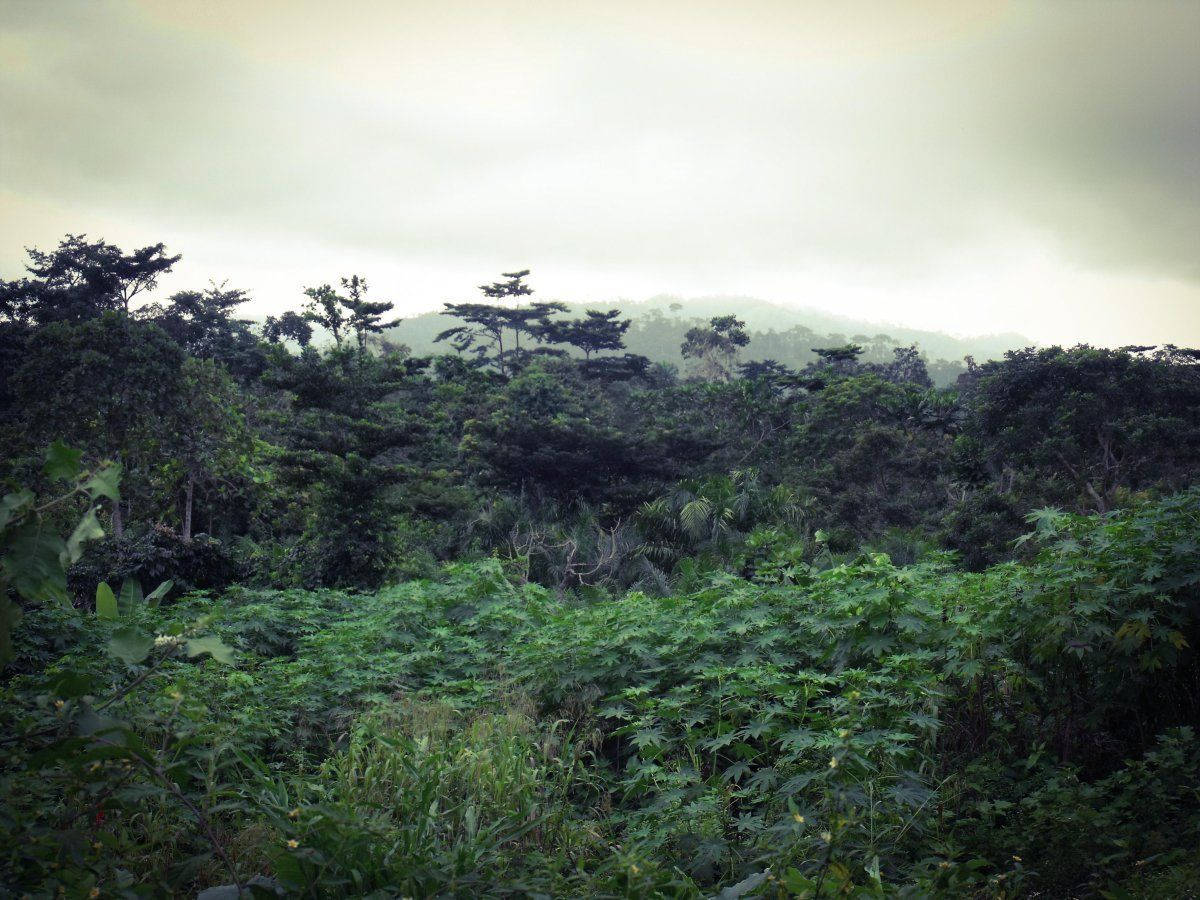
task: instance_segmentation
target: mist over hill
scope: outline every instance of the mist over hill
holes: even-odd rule
[[[682,297],[664,294],[642,301],[619,300],[611,303],[569,303],[568,317],[581,315],[584,309],[618,309],[634,322],[624,338],[629,352],[643,355],[656,362],[682,365],[680,346],[688,329],[718,315],[735,314],[746,323],[751,341],[742,353],[742,359],[772,359],[796,368],[815,359],[814,348],[856,343],[864,348],[864,362],[890,362],[893,348],[917,345],[927,360],[931,376],[938,385],[949,385],[965,367],[963,360],[968,355],[980,361],[1001,358],[1006,350],[1031,346],[1034,342],[1021,334],[1011,333],[965,337],[839,315],[810,308],[795,308],[752,297],[734,296]],[[387,333],[389,339],[405,344],[417,355],[454,352],[447,343],[435,343],[435,337],[453,323],[438,312],[427,312],[405,320]]]

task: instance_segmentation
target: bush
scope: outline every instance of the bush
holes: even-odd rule
[[[156,526],[146,531],[97,542],[68,573],[69,586],[76,597],[91,599],[99,582],[118,584],[128,578],[137,579],[147,590],[166,580],[174,580],[177,593],[203,589],[219,590],[233,583],[242,574],[231,553],[221,541],[204,534],[198,534],[190,541],[184,541],[172,530],[164,526]]]

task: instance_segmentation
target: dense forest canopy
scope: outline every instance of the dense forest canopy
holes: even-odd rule
[[[1026,347],[956,367],[885,335],[750,328],[733,308],[706,317],[587,308],[537,298],[529,270],[503,273],[470,301],[448,302],[417,354],[386,300],[356,273],[304,288],[294,309],[257,323],[242,314],[248,292],[221,283],[148,299],[179,258],[159,243],[130,251],[77,234],[50,250],[30,250],[26,274],[0,283],[0,477],[0,652],[4,706],[0,886],[42,893],[153,895],[214,887],[322,895],[760,896],[1166,895],[1200,874],[1200,745],[1190,727],[1200,721],[1200,512],[1200,351],[1176,346]]]

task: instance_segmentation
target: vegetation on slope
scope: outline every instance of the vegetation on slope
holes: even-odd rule
[[[966,574],[939,558],[898,568],[883,554],[701,578],[683,593],[656,597],[641,593],[571,602],[513,576],[497,561],[452,566],[434,580],[407,582],[371,594],[234,589],[162,606],[134,605],[111,622],[64,608],[42,607],[19,626],[17,676],[6,687],[5,881],[30,887],[174,892],[260,876],[288,891],[314,894],[668,896],[940,893],[1000,896],[1144,889],[1193,876],[1200,821],[1200,744],[1190,727],[1200,710],[1195,645],[1200,638],[1200,494],[1192,492],[1097,519],[1047,512],[1035,517],[1035,558]],[[214,658],[189,657],[161,635],[140,655],[121,654],[130,633],[171,635],[212,619]]]
[[[441,352],[417,357],[386,340],[391,301],[373,299],[360,275],[306,289],[304,305],[255,327],[235,313],[248,295],[221,285],[134,305],[176,261],[160,244],[131,252],[71,235],[53,252],[32,251],[28,277],[0,282],[0,896],[306,895],[311,896],[1183,896],[1199,878],[1199,595],[1200,351],[1174,347],[1022,349],[964,371],[951,388],[937,387],[919,350],[900,347],[881,359],[856,343],[816,344],[797,362],[757,358],[746,323],[728,311],[686,325],[679,338],[683,371],[630,351],[631,320],[528,300],[527,271],[482,286],[482,302],[447,304]]]

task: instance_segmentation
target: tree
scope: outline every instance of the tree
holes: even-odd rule
[[[814,366],[829,369],[838,374],[856,374],[860,369],[859,360],[864,350],[859,344],[850,343],[841,345],[824,348],[812,348],[812,352],[817,355],[818,361]]]
[[[503,303],[506,299],[531,295],[534,291],[523,281],[530,273],[529,269],[502,274],[504,281],[494,282],[488,285],[480,285],[479,290],[488,298]]]
[[[347,325],[345,312],[343,310],[343,300],[328,283],[317,287],[304,288],[304,293],[309,299],[305,306],[304,315],[305,320],[320,326],[329,332],[334,340],[336,347],[341,348],[344,337],[343,332]]]
[[[122,312],[110,311],[96,318],[77,323],[62,322],[39,329],[30,339],[23,364],[12,377],[12,387],[28,431],[38,440],[64,439],[98,458],[111,459],[125,466],[125,501],[147,487],[148,471],[179,402],[184,351],[157,325],[131,319]],[[123,532],[125,511],[119,501],[112,504],[113,533],[120,538]]]
[[[893,361],[884,367],[883,376],[896,383],[907,383],[916,385],[927,389],[933,386],[925,361],[918,347],[914,344],[907,347],[893,347]]]
[[[794,378],[796,373],[787,366],[773,359],[766,359],[759,361],[754,361],[738,364],[738,373],[743,378],[752,380],[757,379],[763,379],[772,384]]]
[[[694,327],[687,332],[680,349],[683,358],[696,360],[699,377],[712,381],[727,381],[732,379],[739,349],[749,344],[749,337],[745,330],[745,324],[733,315],[712,317],[708,326]]]
[[[615,309],[606,311],[587,310],[584,318],[560,322],[549,320],[542,332],[545,339],[553,343],[564,343],[576,347],[584,353],[586,359],[590,360],[593,353],[604,351],[616,351],[624,349],[624,335],[631,325],[631,319],[619,320],[620,311]]]
[[[560,500],[582,498],[592,501],[608,499],[635,478],[645,462],[653,464],[649,454],[641,453],[635,445],[636,438],[623,432],[613,421],[613,411],[596,385],[582,381],[573,367],[549,360],[533,364],[508,381],[501,392],[489,399],[485,413],[467,423],[460,446],[464,456],[478,468],[481,481],[534,497],[551,497]]]
[[[283,313],[278,317],[272,316],[267,316],[262,330],[263,338],[272,344],[278,344],[287,339],[294,340],[302,348],[307,347],[311,341],[313,329],[309,320],[304,316],[290,310]]]
[[[182,366],[179,403],[175,409],[167,449],[179,466],[183,495],[183,506],[180,536],[186,543],[192,540],[195,489],[221,483],[246,466],[253,442],[242,409],[243,401],[235,383],[219,365],[212,360],[186,359]]]
[[[341,284],[350,296],[337,298],[348,313],[346,321],[348,326],[355,334],[359,350],[365,351],[367,334],[379,333],[400,323],[400,318],[385,323],[380,321],[383,315],[393,309],[395,303],[384,301],[368,301],[364,298],[368,288],[366,280],[357,274],[348,278],[342,277]]]
[[[1067,349],[1057,347],[1011,351],[1002,359],[976,366],[959,380],[969,414],[961,444],[966,463],[979,481],[990,480],[998,491],[1008,493],[1025,481],[1042,503],[1063,501],[1102,512],[1112,509],[1122,491],[1136,491],[1155,484],[1182,486],[1198,472],[1195,460],[1200,444],[1200,368],[1189,353],[1172,347],[1152,356],[1080,345]]]
[[[250,328],[251,320],[234,318],[235,309],[250,300],[248,293],[242,290],[226,288],[225,284],[212,283],[204,292],[191,290],[178,292],[169,298],[166,305],[154,304],[140,311],[140,317],[155,322],[191,356],[219,361],[235,374],[244,379],[262,374],[265,363],[261,347]]]
[[[130,312],[130,303],[135,296],[156,287],[159,277],[169,271],[181,257],[167,255],[162,243],[144,247],[127,254],[102,240],[88,242],[85,235],[68,234],[52,252],[26,249],[31,261],[27,269],[33,277],[5,283],[0,290],[0,311],[11,321],[25,320],[39,326],[57,322],[74,322],[97,317],[107,311]]]
[[[546,340],[554,332],[550,322],[552,314],[567,311],[566,304],[555,301],[513,306],[498,305],[494,303],[447,303],[441,314],[460,318],[467,324],[444,330],[435,337],[435,341],[448,340],[459,353],[473,352],[481,365],[493,365],[502,376],[510,375],[514,363],[521,364],[529,352],[522,350],[520,341],[523,334],[533,341]],[[534,292],[523,282],[530,270],[503,274],[505,281],[479,286],[485,296],[502,304],[509,298],[528,296]],[[507,348],[505,341],[506,331],[513,333]]]

